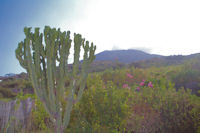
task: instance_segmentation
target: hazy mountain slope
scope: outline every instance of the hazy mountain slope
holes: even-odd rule
[[[145,60],[154,58],[158,57],[162,57],[161,55],[149,54],[142,51],[136,50],[113,50],[109,51],[104,51],[100,53],[96,54],[96,58],[95,61],[114,61],[112,62],[117,61],[123,63],[131,63],[137,61]]]
[[[131,63],[130,66],[141,67],[141,68],[154,66],[157,67],[163,66],[176,65],[182,64],[187,61],[194,60],[200,60],[200,53],[195,53],[197,54],[185,55],[186,56],[181,55],[165,56],[158,58],[154,58],[146,60],[145,60],[134,62]]]

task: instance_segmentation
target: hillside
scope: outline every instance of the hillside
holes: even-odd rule
[[[91,72],[97,72],[102,71],[106,69],[111,68],[115,69],[117,68],[128,67],[126,66],[132,67],[132,66],[140,68],[157,67],[165,66],[178,65],[188,62],[192,60],[200,60],[200,53],[193,54],[189,55],[176,55],[166,56],[151,54],[146,53],[142,51],[136,50],[112,50],[110,51],[104,51],[100,53],[96,54],[96,58],[94,62],[91,65],[90,73]]]
[[[130,49],[131,50],[115,50],[107,51],[107,50],[100,53],[96,54],[96,58],[95,61],[113,61],[113,62],[117,61],[123,63],[131,63],[137,61],[145,60],[155,58],[162,57],[161,55],[151,54],[146,53],[142,51]]]
[[[154,66],[155,67],[167,66],[174,65],[179,65],[192,60],[200,60],[200,53],[196,53],[196,54],[187,55],[185,56],[181,55],[165,56],[158,58],[154,58],[146,60],[139,61],[130,63],[130,66],[133,66],[141,68],[145,68]]]
[[[89,132],[96,128],[98,132],[103,132],[108,133],[114,131],[120,132],[123,131],[139,133],[144,132],[143,128],[138,128],[144,125],[146,132],[153,130],[156,132],[164,131],[164,133],[195,133],[199,127],[195,126],[199,123],[200,105],[200,83],[200,54],[192,54],[194,55],[182,56],[172,56],[149,59],[141,61],[137,61],[131,64],[121,63],[117,61],[96,61],[93,63],[88,76],[85,89],[82,97],[78,105],[73,107],[70,125],[66,132],[74,132],[74,129],[81,133]],[[46,113],[42,104],[37,98],[26,73],[19,74],[10,74],[0,77],[0,100],[9,102],[10,103],[14,100],[19,98],[23,100],[29,97],[33,98],[36,101],[33,105],[34,108],[29,118],[27,118],[34,128],[27,126],[27,130],[35,132],[39,130],[46,132],[47,129],[53,129],[53,127],[48,114]],[[65,87],[68,88],[71,78],[67,76],[65,83]],[[26,106],[26,104],[23,104],[17,111]],[[41,122],[45,127],[40,128]],[[100,121],[103,125],[97,125]],[[154,123],[149,124],[149,121]],[[117,128],[122,126],[124,128]],[[68,103],[65,100],[64,103]],[[88,129],[86,131],[82,129]]]

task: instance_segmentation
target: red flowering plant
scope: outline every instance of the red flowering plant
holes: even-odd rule
[[[123,86],[121,87],[129,89],[130,91],[130,88],[128,84],[123,84]]]
[[[151,81],[148,83],[148,87],[153,88],[153,85]]]
[[[126,74],[127,76],[128,77],[131,79],[134,77],[129,73]]]
[[[126,75],[126,80],[124,81],[126,81],[122,86],[122,88],[126,88],[130,90],[132,88],[128,85],[132,85],[133,83],[133,79],[134,79],[133,75],[127,72]]]
[[[133,84],[134,82],[134,76],[129,72],[127,72],[126,75],[126,80],[129,84]]]
[[[141,84],[138,85],[143,86],[145,85],[145,80],[141,80],[143,81],[139,83]]]
[[[153,88],[153,84],[152,81],[147,81],[143,79],[136,88],[136,91],[140,91],[141,88],[146,87]]]

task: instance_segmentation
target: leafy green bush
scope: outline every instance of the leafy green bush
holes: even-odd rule
[[[35,105],[32,111],[31,118],[31,126],[32,130],[47,130],[48,128],[52,128],[52,124],[50,120],[50,118],[48,114],[44,108],[42,104],[36,96],[34,96],[35,104]]]
[[[124,129],[125,121],[124,121],[127,115],[128,111],[128,107],[127,103],[129,94],[129,90],[125,90],[118,88],[111,81],[107,83],[106,87],[100,77],[96,75],[95,78],[93,75],[93,82],[95,79],[95,83],[93,84],[88,84],[88,88],[84,93],[82,98],[79,104],[76,105],[72,114],[72,118],[70,126],[68,130],[71,132],[92,133],[111,133],[122,132]],[[90,81],[90,77],[88,81]]]

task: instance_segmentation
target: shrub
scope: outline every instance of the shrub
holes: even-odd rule
[[[11,89],[5,88],[1,88],[0,86],[0,93],[2,98],[12,98],[16,97],[16,94],[11,91]]]
[[[72,121],[68,130],[71,132],[92,133],[103,133],[101,132],[107,133],[122,132],[124,129],[125,121],[124,121],[127,115],[128,111],[128,107],[127,102],[129,94],[129,90],[117,88],[112,82],[108,82],[106,86],[104,84],[97,76],[96,81],[94,77],[93,79],[97,82],[91,86],[89,84],[89,88],[84,92],[82,99],[79,104],[76,105],[72,114]]]
[[[129,101],[134,101],[132,103],[132,108],[133,112],[131,116],[128,120],[128,128],[127,126],[128,131],[133,131],[137,133],[145,132],[146,133],[152,133],[156,132],[163,133],[184,133],[193,132],[197,131],[199,122],[200,120],[198,119],[200,115],[200,108],[199,104],[200,98],[194,95],[191,95],[191,91],[181,89],[178,91],[172,86],[174,85],[170,83],[166,86],[162,88],[154,82],[154,88],[146,87],[141,87],[140,91],[134,92],[131,100]],[[133,124],[137,123],[137,125]]]
[[[50,120],[50,118],[48,114],[44,108],[41,102],[39,102],[41,101],[37,99],[35,95],[35,105],[32,111],[31,116],[31,126],[32,130],[47,130],[48,128],[52,128],[52,124]]]

